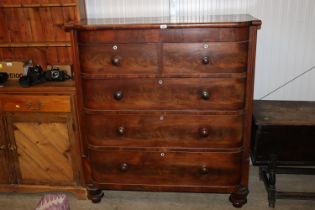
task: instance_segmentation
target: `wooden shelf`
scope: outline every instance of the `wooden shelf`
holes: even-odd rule
[[[47,82],[29,87],[26,88],[19,85],[18,80],[9,80],[1,87],[0,88],[0,94],[13,94],[11,93],[18,94],[25,93],[40,94],[51,93],[58,94],[62,93],[62,94],[66,93],[70,93],[71,94],[75,93],[75,83],[73,80],[69,80],[62,82]]]
[[[78,5],[75,3],[47,3],[43,4],[0,4],[0,8],[32,8],[49,7],[75,7]]]
[[[31,47],[71,47],[71,42],[31,42],[29,43],[0,43],[0,48],[14,48]]]

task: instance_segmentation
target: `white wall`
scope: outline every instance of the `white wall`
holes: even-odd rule
[[[98,18],[129,17],[145,17],[164,16],[168,16],[169,12],[169,0],[85,0],[86,2],[88,17],[91,18]]]
[[[166,16],[170,14],[179,16],[186,15],[203,15],[248,13],[261,19],[263,23],[262,28],[258,34],[255,87],[255,93],[254,97],[258,99],[315,65],[315,0],[101,0],[87,0],[88,15],[90,18],[105,17]],[[315,101],[315,69],[304,75],[278,91],[265,98],[269,100],[273,99],[278,100],[310,100]]]

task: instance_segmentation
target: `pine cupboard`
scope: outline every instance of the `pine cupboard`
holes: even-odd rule
[[[45,68],[47,64],[58,65],[71,65],[72,63],[71,40],[70,33],[65,32],[63,28],[65,23],[80,21],[82,19],[86,16],[84,0],[0,0],[0,61],[11,60],[17,61],[22,60],[32,60],[34,64],[40,64]]]
[[[79,132],[77,128],[74,82],[38,85],[30,88],[20,88],[17,82],[9,81],[0,91],[0,114],[1,118],[0,127],[0,192],[31,192],[62,191],[73,192],[80,198],[86,198],[86,190],[81,187],[83,178],[81,171]],[[64,30],[65,23],[77,22],[86,16],[84,0],[0,0],[0,61],[23,61],[32,60],[33,64],[39,64],[45,69],[47,65],[73,65],[72,52],[71,34]]]
[[[82,183],[81,165],[80,158],[80,148],[77,125],[75,104],[74,83],[69,81],[66,86],[57,86],[61,84],[47,84],[25,89],[17,86],[13,81],[6,86],[0,89],[1,134],[0,145],[0,164],[2,169],[0,173],[0,191],[11,192],[11,191],[26,192],[40,192],[53,191],[72,192],[79,198],[83,199],[87,196],[85,189],[81,187]]]

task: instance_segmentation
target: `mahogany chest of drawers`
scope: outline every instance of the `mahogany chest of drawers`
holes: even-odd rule
[[[166,18],[120,19],[90,20],[67,28],[72,31],[76,73],[77,90],[80,97],[78,101],[82,139],[82,157],[90,199],[95,202],[100,201],[103,189],[128,190],[208,192],[231,193],[230,200],[234,206],[240,207],[245,203],[248,192],[248,156],[252,108],[253,82],[257,30],[262,22],[248,15],[235,15],[233,16],[210,16],[198,21],[176,21]]]

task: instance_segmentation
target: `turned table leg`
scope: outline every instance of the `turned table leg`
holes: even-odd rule
[[[275,208],[276,194],[276,156],[272,155],[271,156],[271,161],[268,168],[269,173],[269,177],[268,184],[269,184],[268,189],[268,199],[269,207]]]

